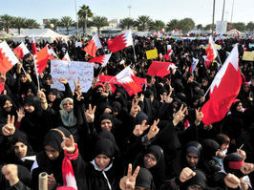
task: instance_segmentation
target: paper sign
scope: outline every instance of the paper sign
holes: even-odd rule
[[[242,57],[242,60],[247,61],[254,61],[254,51],[244,51],[244,53]]]
[[[148,60],[151,59],[156,59],[158,56],[158,52],[156,48],[151,50],[146,51],[146,56]]]
[[[50,86],[59,90],[64,91],[65,89],[64,85],[58,81],[61,78],[65,78],[68,82],[73,92],[75,88],[75,86],[74,82],[75,82],[79,80],[80,82],[82,92],[86,92],[90,89],[94,75],[94,72],[93,65],[87,62],[73,61],[52,60],[51,63],[51,73],[53,81],[53,84]]]

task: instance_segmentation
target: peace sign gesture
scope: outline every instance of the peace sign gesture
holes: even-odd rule
[[[133,173],[132,171],[133,170],[132,168],[132,164],[129,164],[128,167],[128,171],[127,176],[122,177],[120,180],[119,185],[121,190],[133,190],[135,189],[136,181],[138,174],[140,170],[140,168],[138,165]]]
[[[140,106],[137,104],[140,102],[135,99],[133,99],[132,102],[132,106],[130,112],[130,114],[134,119],[141,110]]]
[[[159,130],[158,125],[160,121],[158,118],[156,121],[155,119],[152,125],[149,130],[148,134],[147,135],[148,140],[152,139],[153,138],[158,134],[160,129]]]
[[[180,108],[177,112],[173,114],[173,122],[174,126],[175,126],[184,119],[187,109],[187,106],[184,107],[183,103]]]
[[[93,123],[94,121],[95,116],[96,106],[92,107],[92,106],[90,103],[89,106],[87,110],[85,112],[85,116],[88,123]]]
[[[169,92],[167,96],[165,96],[164,101],[167,103],[172,103],[173,102],[173,98],[171,97],[172,95],[172,93],[174,89],[170,86],[170,88]]]
[[[195,125],[198,126],[201,122],[204,116],[204,114],[200,111],[200,107],[199,109],[195,109],[195,113],[196,117],[195,121]]]
[[[147,123],[146,122],[148,121],[144,120],[143,120],[141,124],[139,124],[135,125],[133,132],[134,135],[138,137],[142,135],[143,135],[144,131],[148,129],[150,126],[145,124]]]
[[[16,129],[14,125],[15,121],[15,117],[14,115],[10,116],[12,115],[8,115],[7,118],[7,122],[2,128],[2,134],[5,136],[9,136],[14,134]]]
[[[74,135],[70,135],[70,137],[63,137],[63,142],[61,144],[62,149],[67,151],[69,153],[74,153],[76,148],[75,146],[75,142],[73,136]]]

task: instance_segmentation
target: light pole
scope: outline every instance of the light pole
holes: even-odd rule
[[[88,10],[86,8],[85,13],[85,33],[87,36],[87,20],[88,16],[87,13],[88,15]]]
[[[232,5],[231,16],[230,23],[232,23],[233,16],[234,8],[234,0],[233,1]]]
[[[213,37],[214,29],[214,24],[215,10],[215,4],[216,4],[215,0],[213,0],[213,11],[212,24],[212,35]]]
[[[224,19],[225,7],[225,0],[223,0],[223,3],[222,16],[221,20],[223,23]]]
[[[131,7],[132,9],[131,5],[128,6],[129,12],[129,18],[131,18]]]
[[[78,35],[78,21],[77,8],[77,4],[76,0],[74,0],[75,11],[76,21],[76,35]]]

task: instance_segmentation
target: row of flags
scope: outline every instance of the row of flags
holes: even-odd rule
[[[242,82],[241,74],[238,63],[239,55],[237,46],[236,45],[215,77],[210,87],[210,96],[208,101],[203,106],[201,110],[204,114],[203,123],[207,125],[219,121],[224,118],[230,107],[234,101],[240,90]],[[136,76],[130,67],[127,67],[115,76],[101,75],[99,77],[99,81],[105,83],[109,83],[113,89],[116,85],[120,85],[125,89],[130,96],[142,91],[143,84],[146,84],[146,79]],[[5,41],[0,44],[0,71],[3,75],[10,70],[15,64],[19,62],[18,58],[22,59],[29,51],[23,42],[12,51]],[[38,74],[41,74],[47,66],[48,60],[55,59],[55,53],[46,45],[42,50],[34,52],[34,61],[37,69],[36,70]],[[167,62],[153,61],[148,70],[147,75],[153,76],[164,77],[170,74],[170,71],[177,68],[174,63]],[[126,32],[108,41],[108,47],[112,53],[120,50],[132,45],[132,40],[131,33]],[[91,41],[89,41],[84,51],[89,51],[91,55],[96,56],[96,51],[101,47],[102,47],[98,37],[94,36]],[[207,49],[207,60],[212,61],[216,58],[217,54],[211,38]],[[111,54],[106,54],[90,59],[89,62],[94,62],[99,63],[103,66],[105,66],[110,58]],[[198,63],[198,59],[193,58],[191,69],[191,73],[194,71]],[[70,60],[68,53],[63,59],[66,60]],[[172,53],[170,48],[168,54]]]

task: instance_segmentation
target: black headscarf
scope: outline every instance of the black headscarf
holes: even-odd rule
[[[151,190],[155,189],[153,181],[153,177],[149,170],[145,168],[143,168],[141,167],[138,175],[136,181],[136,187],[141,187],[146,188],[150,190]]]

